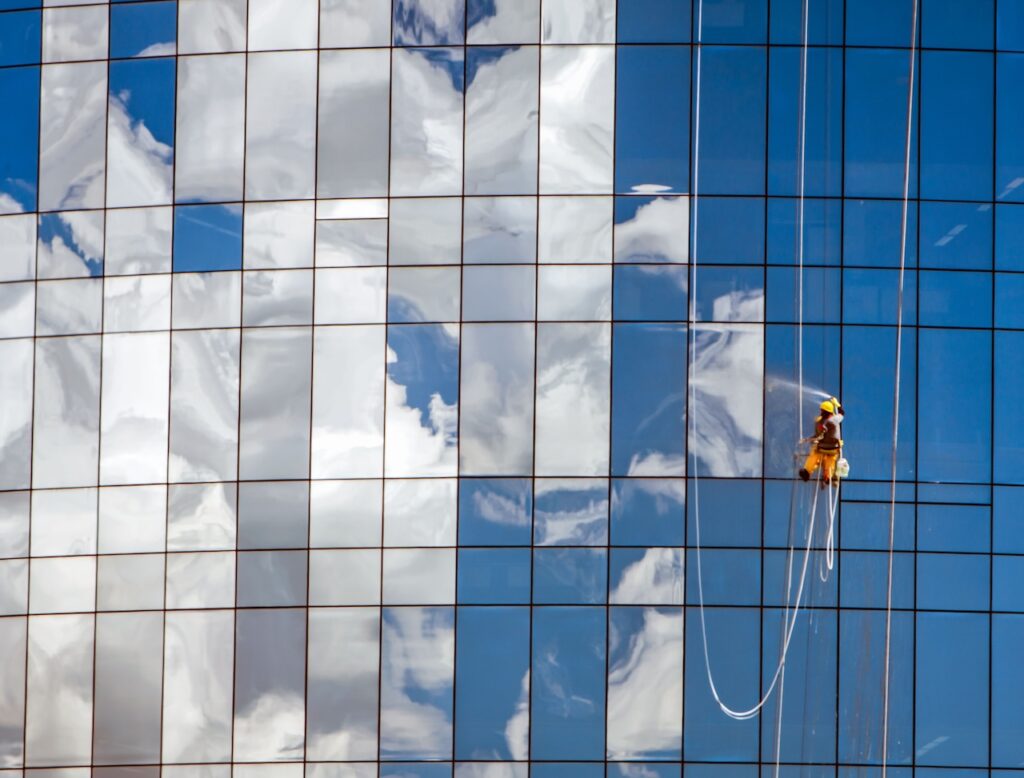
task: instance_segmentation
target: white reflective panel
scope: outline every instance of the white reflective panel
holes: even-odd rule
[[[382,501],[382,482],[378,480],[351,480],[347,481],[313,481],[310,486],[310,547],[378,546],[381,541]]]
[[[109,13],[105,4],[80,8],[67,8],[47,9],[43,13],[42,62],[57,62],[106,59],[108,44],[108,21]]]
[[[17,214],[0,217],[0,281],[29,280],[35,278],[36,256],[36,232],[37,218],[35,214]],[[0,199],[0,215],[7,210],[2,199]]]
[[[0,619],[0,654],[9,660],[0,664],[0,699],[3,703],[0,707],[0,766],[17,766],[23,763],[24,708],[25,702],[25,663],[23,659],[26,653],[27,619]],[[21,778],[21,771],[13,771],[5,774],[7,778]]]
[[[613,47],[597,46],[543,46],[541,60],[540,188],[542,193],[562,194],[575,193],[606,193],[612,191],[613,159],[614,83],[615,56]]]
[[[240,200],[242,195],[245,124],[246,55],[230,54],[214,56],[178,57],[175,168],[175,200],[180,201],[211,201]]]
[[[86,278],[41,282],[37,285],[36,331],[39,336],[100,333],[103,314],[103,279]]]
[[[388,270],[388,305],[389,319],[393,322],[458,322],[460,305],[460,281],[461,273],[459,267],[395,267]]]
[[[535,471],[537,475],[565,475],[594,476],[607,473],[609,467],[611,331],[610,325],[600,324],[539,324],[537,343],[537,374]]]
[[[53,558],[32,558],[30,566],[30,594],[29,605],[30,613],[64,613],[90,611],[95,610],[96,576],[96,557],[53,557]]]
[[[173,293],[172,322],[175,329],[188,328],[239,327],[241,315],[241,274],[237,272],[217,272],[213,273],[174,273],[173,278]]]
[[[607,750],[609,758],[621,759],[666,758],[664,754],[679,754],[682,748],[684,635],[684,622],[682,609],[618,608],[612,610],[610,629],[618,636],[609,653]]]
[[[100,554],[158,552],[164,551],[166,528],[165,520],[167,500],[167,488],[163,485],[147,485],[145,486],[103,488],[99,489],[99,530],[98,549]]]
[[[97,584],[97,609],[101,611],[146,610],[161,610],[164,606],[164,554],[133,555],[129,554],[98,557]]]
[[[60,556],[95,553],[97,548],[97,489],[62,489],[58,490],[36,490],[32,492],[31,547],[33,556]]]
[[[301,324],[309,324],[312,317],[313,298],[313,274],[311,270],[271,270],[267,271],[246,271],[243,275],[243,327]]]
[[[170,325],[170,305],[171,275],[113,277],[105,279],[103,316],[105,332],[125,332],[168,329]]]
[[[343,219],[387,219],[389,209],[389,200],[385,198],[373,197],[363,197],[360,198],[324,199],[316,201],[316,218],[328,220]]]
[[[472,45],[485,44],[502,44],[537,43],[539,34],[540,0],[495,0],[489,4],[480,3],[477,7],[476,18],[472,15],[468,19],[467,42]]]
[[[167,543],[169,551],[177,551],[231,549],[235,547],[237,503],[237,490],[234,483],[222,484],[210,484],[171,486],[169,490]]]
[[[698,324],[696,328],[696,360],[690,371],[689,380],[693,382],[691,414],[695,417],[689,428],[689,449],[696,456],[700,474],[715,477],[760,477],[762,465],[764,349],[764,328],[759,324]],[[763,305],[763,294],[759,294],[759,299],[748,301],[749,305]]]
[[[231,761],[232,689],[234,645],[234,613],[229,611],[172,612],[166,614],[164,654],[163,762]]]
[[[245,51],[247,0],[179,0],[177,42],[179,54]]]
[[[60,278],[98,276],[102,274],[102,263],[104,252],[104,211],[83,211],[41,215],[38,236],[38,252],[37,265],[39,278]]]
[[[318,4],[317,0],[248,0],[248,22],[249,26],[248,41],[250,51],[278,49],[308,49],[317,47],[317,26]]]
[[[346,268],[342,269],[322,269],[316,271],[316,302],[315,323],[320,324],[364,324],[383,323],[386,318],[386,298],[387,270],[383,268]]]
[[[104,207],[104,190],[107,81],[107,62],[46,65],[42,68],[40,120],[39,209],[46,210]]]
[[[541,197],[539,206],[538,245],[539,261],[546,263],[607,263],[612,261],[613,201],[612,197]]]
[[[531,475],[533,462],[534,346],[534,326],[530,324],[484,324],[462,326],[462,379],[460,389],[460,473],[468,475]]]
[[[361,197],[386,195],[388,183],[388,161],[390,58],[387,49],[353,51],[326,51],[321,54],[320,65],[318,174],[317,197]],[[386,9],[385,3],[375,3],[377,8]]]
[[[383,474],[383,447],[385,327],[379,325],[318,328],[315,335],[315,347],[312,455],[311,478],[380,478]]]
[[[245,205],[244,220],[244,264],[247,269],[300,268],[313,266],[314,222],[314,204],[310,202],[285,202],[281,203],[249,203]]]
[[[305,778],[376,778],[378,771],[377,764],[357,763],[307,763],[306,768]]]
[[[165,140],[157,139],[131,100],[131,93],[112,93],[108,98],[107,139],[108,169],[107,174],[107,207],[163,205],[172,202],[174,152],[172,130],[168,129]],[[153,83],[152,91],[167,100],[174,87],[174,77],[168,73],[164,82]],[[170,47],[173,54],[173,41],[157,45]]]
[[[375,549],[355,550],[323,550],[310,552],[309,587],[309,606],[338,606],[379,604],[381,596],[381,551]]]
[[[239,334],[235,331],[174,332],[172,344],[169,477],[171,481],[201,481],[234,479],[236,474],[237,450],[239,360]]]
[[[316,224],[316,266],[321,267],[372,266],[386,265],[387,259],[388,222],[384,219],[321,221]]]
[[[102,484],[150,483],[164,481],[167,473],[168,398],[170,369],[170,338],[168,333],[109,335],[104,338],[103,351],[102,434],[100,480]]]
[[[463,762],[455,764],[454,778],[528,778],[529,772],[529,765],[525,763],[501,762]],[[524,694],[528,693],[524,686]],[[524,758],[527,751],[523,750]],[[524,733],[523,738],[528,736]]]
[[[544,0],[542,14],[542,42],[571,44],[584,43],[614,43],[616,28],[616,0]]]
[[[90,763],[92,739],[93,689],[94,617],[89,615],[37,617],[29,619],[28,690],[26,721],[26,764],[30,766],[54,764],[78,765]]]
[[[0,492],[0,558],[24,557],[28,555],[29,525],[29,491],[19,492]]]
[[[27,613],[28,605],[28,573],[29,561],[24,559],[0,560],[0,616],[22,615]],[[0,620],[0,648],[3,644],[5,620]],[[0,763],[3,763],[3,738],[0,734]],[[0,699],[2,699],[3,687],[2,671],[0,671]],[[4,719],[0,714],[0,723]]]
[[[455,633],[453,608],[388,608],[383,611],[381,670],[380,752],[383,758],[450,758],[452,747],[452,719]]]
[[[307,759],[355,760],[377,758],[378,685],[380,634],[380,612],[374,608],[350,608],[346,609],[312,609],[309,615],[307,724]],[[366,767],[362,765],[345,766],[350,770]],[[364,778],[374,778],[376,770]]]
[[[138,209],[120,209],[108,211],[106,219],[105,270],[106,276],[144,273],[165,273],[171,271],[172,232],[173,210],[168,207]]]
[[[309,471],[310,439],[310,391],[312,348],[310,328],[269,329],[244,331],[242,345],[241,423],[239,429],[239,474],[241,479],[307,478]],[[342,360],[337,369],[347,370],[352,368]]]
[[[466,93],[465,190],[467,194],[528,194],[537,192],[537,131],[539,47],[528,46],[519,48],[470,50],[469,69],[469,82]]]
[[[614,248],[616,262],[687,262],[689,253],[689,200],[685,197],[671,198],[657,198],[639,205],[633,217],[615,226]]]
[[[316,100],[317,58],[314,52],[259,53],[248,57],[245,190],[247,199],[310,198],[314,196],[316,140]],[[268,3],[281,3],[281,7],[289,9],[294,0],[261,0]],[[294,21],[281,27],[286,30],[294,28]],[[300,5],[315,3],[315,0],[301,0]],[[254,11],[250,7],[250,20]]]
[[[611,298],[612,274],[610,266],[541,266],[538,272],[538,316],[539,320],[586,321],[606,321],[611,319]]]
[[[536,273],[534,267],[516,266],[466,266],[463,271],[463,301],[462,316],[465,321],[511,321],[534,320],[535,308]]]
[[[236,764],[233,768],[233,778],[304,778],[304,766],[300,763],[290,763],[288,764]]]
[[[30,484],[30,464],[32,445],[33,359],[33,341],[29,339],[0,341],[0,364],[3,368],[0,372],[0,395],[3,399],[3,411],[0,415],[0,489],[27,488]],[[0,548],[3,547],[3,519],[0,518]],[[0,506],[5,498],[0,496]],[[4,513],[0,507],[0,516]]]
[[[455,549],[392,549],[383,551],[383,601],[385,605],[429,605],[452,604],[455,600]]]
[[[389,250],[391,264],[458,264],[461,260],[461,244],[462,204],[459,198],[429,198],[425,199],[396,199],[391,201]]]
[[[456,544],[457,485],[456,479],[390,479],[385,482],[384,501],[384,545],[393,547],[414,546],[452,546]]]
[[[616,604],[684,605],[685,573],[684,549],[678,548],[650,548],[641,550],[641,554],[633,561],[625,566],[610,583],[609,602]]]
[[[36,342],[35,377],[35,415],[32,480],[35,488],[96,485],[99,435],[100,338],[92,336],[41,340]]]
[[[534,262],[537,251],[537,199],[533,197],[474,197],[465,199],[464,230],[463,234],[464,262],[471,263]]]
[[[164,765],[160,766],[162,778],[231,778],[231,764],[214,765],[210,764],[178,766]]]
[[[385,47],[391,44],[391,4],[380,0],[320,0],[320,47],[327,48]]]
[[[129,614],[100,614],[97,618],[96,629],[95,728],[93,761],[106,764],[145,764],[159,761],[162,666],[163,613],[133,613]],[[112,771],[111,778],[118,774]]]
[[[461,192],[463,173],[463,50],[438,48],[429,50],[393,49],[392,86],[391,193],[396,196],[419,195],[456,195]]]
[[[175,553],[168,555],[167,568],[167,609],[216,608],[232,608],[235,601],[236,554],[232,552]]]

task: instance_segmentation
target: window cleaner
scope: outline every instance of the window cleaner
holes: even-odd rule
[[[832,397],[819,405],[821,413],[815,420],[815,435],[802,441],[811,443],[811,448],[803,467],[799,471],[800,478],[804,481],[808,481],[813,473],[821,467],[820,486],[824,488],[829,485],[838,486],[840,477],[848,475],[849,467],[845,459],[841,458],[843,443],[841,436],[841,424],[844,418],[844,411],[839,399]]]

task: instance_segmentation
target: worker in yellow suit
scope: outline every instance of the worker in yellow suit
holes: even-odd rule
[[[811,443],[811,449],[799,474],[800,478],[806,482],[816,470],[821,469],[820,483],[822,488],[830,484],[838,487],[839,479],[836,473],[836,466],[841,456],[843,445],[840,426],[844,416],[842,406],[837,398],[833,397],[821,403],[820,408],[821,414],[815,419],[815,435],[805,441]]]

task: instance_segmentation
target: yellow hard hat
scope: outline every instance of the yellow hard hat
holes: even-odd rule
[[[833,397],[828,400],[822,402],[820,406],[820,410],[833,414],[837,413],[841,407],[841,405],[838,399]]]

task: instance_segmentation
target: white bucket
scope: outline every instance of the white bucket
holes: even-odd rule
[[[848,461],[844,458],[840,458],[837,463],[836,468],[836,474],[841,478],[847,478],[849,475],[850,469]]]

